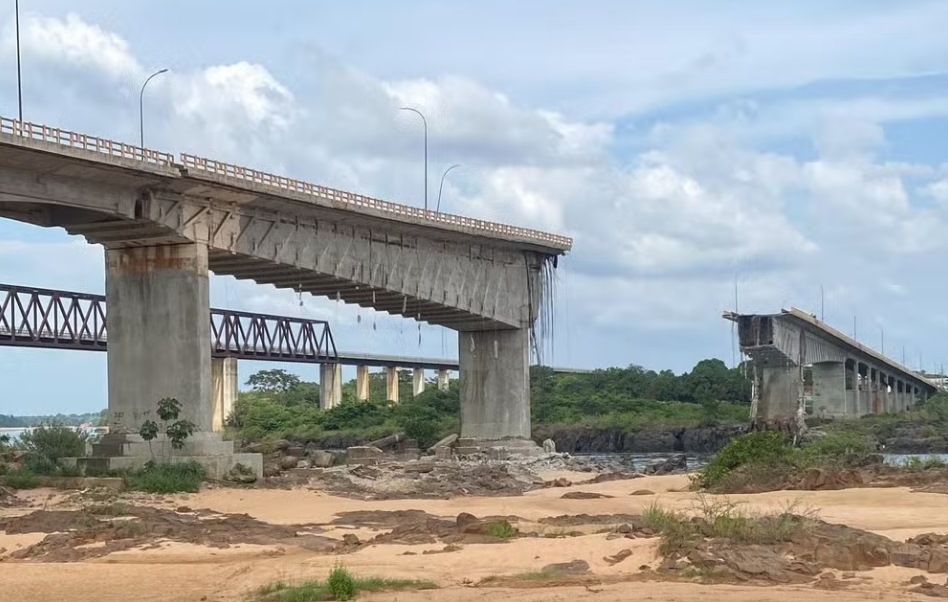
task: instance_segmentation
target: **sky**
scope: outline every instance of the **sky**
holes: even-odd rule
[[[683,372],[707,356],[734,363],[733,336],[722,310],[771,313],[793,305],[825,317],[828,323],[897,359],[931,371],[947,361],[944,264],[948,256],[948,39],[948,4],[942,1],[716,2],[417,0],[399,3],[286,1],[272,4],[233,0],[224,9],[212,3],[20,0],[23,119],[132,143],[138,140],[140,87],[150,73],[166,68],[144,91],[145,146],[174,153],[187,152],[420,207],[424,202],[423,129],[416,114],[397,110],[406,104],[424,112],[429,126],[429,201],[434,205],[444,169],[460,163],[444,180],[441,210],[569,235],[575,244],[556,272],[555,325],[545,364],[588,368],[635,365]],[[218,307],[329,319],[340,350],[456,358],[458,340],[451,330],[214,275],[210,302]],[[106,405],[106,362],[102,354],[0,348],[1,414],[96,411]],[[103,293],[103,250],[62,232],[0,219],[0,282]],[[13,1],[0,8],[0,115],[17,116]],[[257,369],[283,367],[316,381],[316,366],[241,363],[241,380]]]

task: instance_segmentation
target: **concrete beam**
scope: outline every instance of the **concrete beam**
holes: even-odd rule
[[[226,421],[231,413],[238,398],[239,393],[238,362],[237,358],[227,357],[229,358],[211,358],[211,383],[213,416],[212,429],[216,432],[223,432]]]
[[[365,365],[359,365],[356,369],[356,395],[358,400],[365,401],[369,400],[370,396],[370,386],[369,367]]]
[[[339,364],[320,364],[320,407],[325,410],[333,408],[339,405],[342,400],[342,366]]]
[[[136,433],[144,421],[155,417],[156,404],[161,398],[172,397],[183,403],[182,417],[194,422],[196,431],[210,431],[214,428],[211,401],[211,363],[207,247],[198,243],[163,246],[105,250],[108,347],[107,354],[110,433]]]
[[[399,386],[398,367],[386,367],[386,394],[387,400],[397,403],[399,402]]]

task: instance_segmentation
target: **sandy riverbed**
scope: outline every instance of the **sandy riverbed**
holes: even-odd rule
[[[423,551],[440,550],[443,544],[403,545],[373,545],[343,556],[324,555],[287,545],[238,545],[221,549],[183,543],[166,543],[150,549],[127,550],[79,562],[59,563],[6,560],[0,563],[0,600],[69,600],[77,602],[200,600],[217,601],[250,599],[255,588],[277,579],[297,581],[324,577],[339,559],[356,574],[434,580],[440,590],[369,595],[364,600],[420,600],[485,601],[517,599],[521,602],[560,600],[614,601],[632,599],[663,601],[708,600],[750,601],[763,600],[931,600],[924,596],[908,593],[903,583],[921,571],[890,567],[859,573],[853,584],[842,591],[823,591],[808,585],[763,587],[639,581],[620,582],[606,585],[509,589],[471,586],[485,577],[533,572],[548,564],[583,559],[603,580],[640,579],[640,565],[657,565],[656,539],[607,539],[603,533],[578,537],[517,539],[505,544],[466,544],[457,552],[425,555]],[[569,491],[598,492],[613,498],[581,500],[562,499],[564,488],[548,488],[513,497],[461,497],[448,500],[363,501],[334,497],[303,488],[288,490],[246,489],[210,489],[200,493],[166,498],[156,504],[170,509],[183,505],[229,513],[244,513],[271,524],[327,523],[342,512],[361,510],[419,510],[449,518],[466,511],[477,516],[515,515],[531,521],[564,514],[598,514],[639,513],[651,503],[690,511],[699,502],[696,495],[686,491],[687,477],[669,476],[572,486]],[[902,488],[808,492],[787,492],[728,496],[729,500],[765,510],[790,505],[817,512],[822,519],[864,529],[898,540],[925,532],[948,533],[948,495],[918,493]],[[42,539],[42,534],[0,535],[0,557]],[[28,493],[32,508],[55,506],[64,495],[48,489]],[[603,559],[627,547],[633,556],[613,566]],[[0,511],[0,516],[24,513],[23,507]],[[653,490],[654,495],[629,496],[634,490]],[[340,538],[343,529],[332,529],[323,534]],[[929,575],[932,581],[944,582],[945,575]],[[365,528],[344,531],[366,536]]]

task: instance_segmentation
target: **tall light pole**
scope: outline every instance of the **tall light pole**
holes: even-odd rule
[[[882,326],[880,324],[879,329],[880,329],[881,345],[881,354],[884,355],[884,330]]]
[[[157,71],[149,76],[144,82],[141,88],[140,95],[140,148],[144,149],[144,140],[143,117],[143,96],[145,88],[151,79],[160,74],[166,73],[169,69],[165,68]]]
[[[424,189],[424,205],[426,212],[428,208],[428,160],[427,156],[428,142],[428,128],[426,119],[423,113],[416,108],[408,107],[401,107],[400,110],[409,111],[413,112],[419,115],[423,121],[424,127],[424,176],[425,180]]]
[[[21,70],[20,35],[18,0],[15,0],[15,28],[16,48],[17,70],[17,84],[18,100],[19,120],[22,129],[23,113],[22,93]]]
[[[462,165],[458,164],[453,164],[444,171],[441,180],[439,188],[438,199],[436,208],[436,212],[440,212],[440,204],[445,176],[452,170]]]

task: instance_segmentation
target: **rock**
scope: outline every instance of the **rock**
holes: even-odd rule
[[[482,520],[469,513],[461,513],[456,518],[456,526],[459,533],[465,534],[494,536],[498,533],[513,534],[519,533],[507,520],[503,519],[491,521],[486,520]]]
[[[352,546],[357,546],[361,544],[359,538],[355,534],[347,533],[343,535],[343,541],[345,545]]]
[[[575,491],[564,493],[561,497],[561,499],[599,499],[612,498],[613,496],[598,493],[590,492]]]
[[[301,469],[305,469],[310,467],[310,461],[307,459],[297,459],[296,468]],[[297,458],[294,456],[286,456],[289,458]]]
[[[611,556],[604,557],[603,560],[612,565],[616,564],[621,562],[633,554],[630,549],[624,549]]]
[[[296,456],[284,456],[279,460],[279,465],[282,470],[287,470],[292,469],[297,467],[299,460]]]
[[[841,575],[842,579],[854,579],[857,575],[853,572],[843,572]]]
[[[373,446],[354,446],[347,448],[347,460],[349,464],[377,464],[383,453],[381,449]]]
[[[927,578],[923,575],[916,575],[909,580],[909,584],[915,585],[928,582]]]
[[[194,511],[190,508],[191,507],[186,506],[180,506],[175,509],[175,512],[182,513],[189,513]]]
[[[284,455],[298,457],[296,458],[301,458],[305,456],[305,447],[296,445],[291,445],[284,450]]]
[[[552,487],[568,487],[572,486],[572,482],[567,479],[562,477],[554,480],[551,484]]]
[[[436,450],[443,448],[450,448],[457,442],[458,438],[458,434],[452,434],[445,437],[434,444],[427,450],[432,453],[436,453]]]
[[[256,474],[248,467],[241,464],[238,464],[233,467],[224,475],[223,479],[234,483],[247,484],[254,483],[257,479]]]
[[[265,462],[263,468],[263,477],[272,477],[279,476],[281,470],[279,462],[274,462]]]
[[[633,496],[642,496],[655,495],[655,492],[654,492],[650,490],[640,489],[642,490],[637,490],[632,492],[630,495]]]
[[[591,566],[584,560],[577,559],[567,562],[550,564],[543,567],[541,571],[545,573],[551,573],[567,575],[579,575],[587,573]]]
[[[318,450],[310,453],[310,459],[313,467],[327,468],[332,466],[335,462],[335,456],[329,452]]]
[[[551,454],[556,452],[556,444],[552,439],[548,438],[542,442],[542,446],[544,453]]]
[[[646,467],[644,472],[647,474],[658,475],[662,475],[669,474],[676,471],[683,471],[687,470],[687,460],[685,454],[676,454],[665,460],[653,463]]]
[[[283,451],[287,449],[291,446],[290,442],[284,439],[280,439],[272,442],[272,448],[279,451]]]

